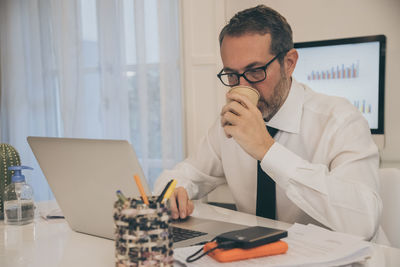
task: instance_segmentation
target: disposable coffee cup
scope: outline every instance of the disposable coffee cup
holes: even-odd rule
[[[119,267],[126,266],[173,266],[173,251],[172,247],[173,243],[172,234],[169,229],[169,225],[171,221],[170,210],[167,205],[156,201],[157,197],[148,197],[149,205],[144,204],[141,199],[127,198],[126,202],[120,200],[115,202],[114,207],[115,239],[115,266]]]
[[[232,87],[229,91],[229,93],[236,93],[242,95],[246,97],[247,97],[256,107],[259,100],[260,96],[259,92],[253,88],[252,88],[248,86],[239,85],[239,86]],[[227,98],[227,100],[228,104],[231,100],[228,100]]]

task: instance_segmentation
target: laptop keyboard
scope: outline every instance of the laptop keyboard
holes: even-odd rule
[[[186,229],[173,226],[172,225],[173,242],[177,242],[182,241],[188,239],[194,238],[199,236],[206,235],[207,233],[191,230]]]

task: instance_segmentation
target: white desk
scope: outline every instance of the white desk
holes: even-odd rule
[[[114,266],[114,241],[77,233],[71,230],[65,220],[61,219],[51,220],[47,221],[39,217],[35,219],[34,223],[23,226],[14,226],[4,225],[3,221],[0,222],[0,267],[50,267],[58,266],[63,267],[82,266],[89,267]],[[212,219],[253,226],[258,225],[283,229],[289,228],[290,224],[257,217],[247,214],[233,211],[197,202],[193,216],[197,216]],[[400,266],[400,249],[373,244],[374,253],[372,258],[362,265],[358,264],[354,266]],[[50,210],[54,208],[56,204],[53,202],[49,203],[39,203],[38,210]]]

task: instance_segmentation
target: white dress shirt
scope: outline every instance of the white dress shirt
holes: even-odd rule
[[[322,225],[333,230],[359,235],[369,239],[377,232],[382,205],[379,195],[379,182],[378,178],[379,156],[377,147],[372,139],[368,124],[360,112],[346,99],[316,93],[306,86],[298,83],[293,79],[289,94],[284,104],[267,125],[279,129],[275,137],[275,142],[261,162],[261,167],[276,183],[277,219],[289,223],[312,223]],[[226,138],[219,117],[199,145],[197,151],[171,170],[163,172],[155,184],[155,192],[160,192],[168,181],[172,178],[178,179],[178,185],[186,188],[190,198],[201,198],[221,184],[226,183],[231,191],[238,210],[252,214],[256,214],[257,182],[257,161],[249,155],[231,138]]]

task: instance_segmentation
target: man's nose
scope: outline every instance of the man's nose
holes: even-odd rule
[[[248,86],[251,87],[250,83],[243,77],[245,76],[240,76],[239,79],[239,83],[238,85]]]

